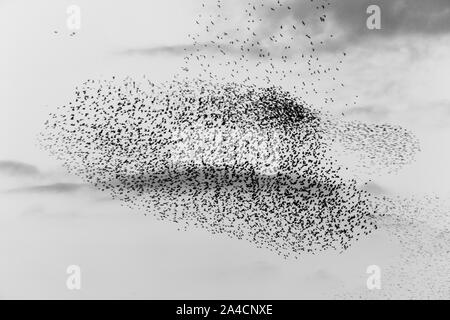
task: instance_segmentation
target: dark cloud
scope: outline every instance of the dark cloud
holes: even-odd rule
[[[448,33],[450,30],[450,1],[446,0],[374,0],[342,0],[335,3],[333,13],[340,24],[348,29],[348,33],[352,30],[357,33],[359,27],[366,32],[372,32],[365,28],[367,17],[366,11],[369,5],[377,5],[381,8],[382,35],[387,36],[391,36],[397,34],[422,33],[426,33],[434,35],[438,33]]]
[[[120,52],[121,54],[130,55],[147,55],[151,56],[158,55],[180,55],[187,54],[199,51],[203,52],[210,52],[220,54],[216,47],[211,45],[211,43],[205,43],[200,43],[196,45],[179,45],[157,46],[134,48],[130,49]],[[237,54],[240,52],[238,48],[233,47],[223,43],[220,43],[221,47],[228,53],[233,53]]]
[[[59,193],[73,193],[79,191],[84,188],[88,188],[88,186],[84,184],[68,183],[53,183],[55,184],[42,185],[27,187],[23,187],[9,190],[8,193],[41,193],[39,194],[46,193],[52,194]]]
[[[122,52],[122,54],[131,55],[136,55],[134,54],[143,55],[150,55],[167,54],[171,54],[176,55],[184,53],[188,51],[192,51],[193,50],[193,46],[187,45],[173,45],[171,46],[156,46],[150,47],[136,48],[130,49]]]
[[[317,0],[306,1],[290,0],[283,2],[293,9],[289,10],[267,10],[259,13],[262,21],[255,31],[260,36],[260,40],[268,37],[279,29],[281,25],[302,20],[306,21],[309,33],[316,37],[322,35],[327,39],[326,46],[317,50],[339,50],[348,46],[357,44],[364,40],[391,38],[410,35],[435,36],[450,33],[450,0],[342,0],[328,1],[332,3],[324,9],[320,6],[327,1]],[[179,55],[200,50],[206,52],[213,50],[210,43],[200,43],[195,46],[191,45],[172,45],[143,48],[135,48],[122,52],[126,54],[156,55],[161,54]],[[381,10],[381,30],[369,30],[366,25],[369,15],[366,9],[371,5],[378,5]],[[225,43],[221,43],[222,48],[229,53],[240,54],[239,50]],[[327,17],[325,23],[320,20],[324,13]],[[336,36],[332,39],[328,36],[330,32]],[[243,7],[238,7],[236,10],[244,11]],[[257,54],[257,52],[250,52],[249,55]],[[231,25],[229,33],[233,33]]]
[[[317,11],[315,7],[323,2],[316,1],[296,1],[292,0],[288,2],[293,10],[280,10],[275,13],[271,13],[265,16],[265,20],[272,20],[268,26],[278,25],[290,19],[305,19],[316,35],[322,33],[325,29],[319,17],[324,12],[327,16],[327,22],[333,25],[332,30],[339,36],[329,43],[329,49],[339,48],[350,44],[354,44],[364,39],[381,38],[409,35],[420,35],[433,36],[450,33],[450,0],[345,0],[333,1],[324,11]],[[371,5],[378,5],[381,10],[381,30],[369,30],[366,25],[369,15],[366,9]]]
[[[0,161],[0,174],[4,174],[14,176],[34,176],[39,174],[40,173],[38,168],[32,165],[21,162],[15,161]]]

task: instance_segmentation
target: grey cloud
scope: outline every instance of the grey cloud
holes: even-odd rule
[[[40,172],[38,168],[32,165],[21,162],[15,161],[0,161],[0,174],[4,174],[14,176],[34,176],[39,174]]]
[[[173,45],[171,46],[159,46],[139,48],[130,49],[122,52],[123,54],[130,55],[138,54],[141,55],[150,55],[167,54],[171,54],[176,55],[184,53],[187,51],[191,51],[193,50],[193,46],[189,45]]]
[[[8,193],[48,193],[52,194],[59,193],[73,193],[81,190],[84,188],[88,188],[88,186],[84,184],[70,183],[53,183],[53,184],[33,186],[17,188],[9,190]]]
[[[196,45],[176,45],[158,46],[135,48],[129,49],[119,53],[126,55],[146,55],[150,56],[161,55],[178,55],[187,54],[198,51],[205,52],[211,52],[217,54],[221,54],[217,47],[209,43],[199,43]],[[220,43],[222,49],[228,53],[233,53],[235,54],[240,53],[239,49],[233,47],[226,44]]]
[[[341,0],[333,2],[324,10],[319,12],[315,8],[319,2],[297,1],[288,1],[293,10],[279,10],[274,14],[266,15],[264,20],[272,20],[271,26],[281,24],[289,19],[304,19],[312,29],[315,35],[323,31],[319,17],[322,13],[327,15],[327,23],[333,24],[333,30],[342,35],[329,42],[329,49],[333,49],[343,47],[349,44],[354,44],[364,39],[383,38],[414,34],[432,36],[450,33],[450,1],[445,0]],[[381,10],[381,30],[370,30],[365,26],[368,16],[367,9],[370,5],[378,5]]]
[[[372,104],[355,107],[345,111],[345,115],[352,119],[388,122],[393,119],[408,119],[415,123],[428,124],[434,126],[448,126],[450,118],[450,100],[439,100],[437,101],[433,101],[426,104],[409,104],[404,107],[406,108],[396,108],[391,106],[375,105]]]
[[[438,33],[446,33],[450,31],[450,1],[446,0],[361,0],[342,0],[334,4],[335,8],[333,12],[340,24],[356,32],[358,28],[371,33],[366,27],[366,21],[367,17],[366,10],[369,5],[378,5],[381,10],[382,27],[381,34],[387,36],[398,34],[421,33],[437,34]]]
[[[261,24],[255,30],[260,40],[269,36],[283,24],[288,24],[294,21],[298,24],[302,19],[307,23],[308,31],[313,37],[321,34],[330,29],[336,34],[333,39],[329,38],[324,48],[317,49],[331,51],[344,48],[349,45],[354,45],[364,40],[399,37],[408,35],[435,36],[450,33],[450,0],[341,0],[332,2],[330,6],[317,10],[316,7],[322,5],[325,1],[302,1],[290,0],[285,2],[285,7],[289,5],[291,10],[280,9],[274,11],[268,10],[258,13],[262,19]],[[210,44],[201,43],[196,46],[190,45],[172,45],[144,48],[137,48],[128,50],[122,53],[129,54],[155,55],[160,54],[180,55],[187,52],[193,52],[199,49],[206,51],[214,50]],[[369,16],[366,9],[371,5],[378,5],[381,10],[381,30],[369,30],[365,24]],[[240,54],[239,50],[225,43],[220,44],[227,53]],[[327,17],[325,24],[319,19],[324,13]],[[228,33],[233,34],[231,26]],[[238,10],[244,10],[240,6]]]
[[[385,107],[377,105],[365,105],[361,106],[355,107],[345,111],[345,114],[349,116],[367,116],[371,118],[372,119],[385,119],[388,115],[392,113],[392,111]]]

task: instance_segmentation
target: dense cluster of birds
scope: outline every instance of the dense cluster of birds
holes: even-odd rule
[[[328,1],[320,0],[303,1],[304,7],[286,2],[254,0],[246,4],[241,17],[220,1],[214,3],[214,14],[201,14],[195,22],[200,31],[190,35],[193,44],[187,48],[182,71],[172,81],[156,84],[146,78],[139,80],[130,78],[90,79],[78,87],[72,100],[52,113],[40,137],[41,146],[61,161],[68,170],[129,206],[140,209],[161,219],[178,223],[181,230],[192,226],[250,241],[285,256],[330,249],[345,250],[355,241],[377,229],[377,217],[384,215],[389,208],[382,200],[364,189],[351,175],[357,168],[370,170],[376,162],[379,168],[396,169],[412,161],[419,147],[412,134],[402,128],[386,125],[369,125],[341,120],[315,108],[303,97],[322,94],[322,104],[335,103],[333,94],[345,85],[336,78],[346,53],[338,54],[336,63],[332,66],[321,61],[319,52],[334,35],[316,31],[326,25]],[[341,157],[354,154],[353,164],[343,164]],[[299,9],[309,13],[298,19]]]
[[[279,0],[253,0],[246,2],[218,1],[203,3],[204,12],[200,13],[195,21],[197,31],[188,35],[192,44],[185,48],[184,66],[179,77],[185,81],[200,79],[216,83],[230,81],[264,87],[279,86],[317,108],[329,105],[336,109],[338,92],[345,86],[338,76],[347,52],[337,52],[332,55],[321,53],[335,46],[334,40],[339,39],[327,26],[327,8],[333,5],[330,0],[283,1]],[[412,133],[402,127],[384,124],[378,125],[370,125],[359,122],[344,121],[329,114],[323,114],[323,122],[329,122],[328,133],[335,157],[347,158],[356,174],[373,174],[392,173],[410,163],[420,149],[418,141]],[[349,150],[354,158],[348,159]],[[347,102],[344,106],[348,107],[351,102]],[[244,10],[240,15],[238,10]]]
[[[190,82],[171,81],[157,85],[147,80],[139,82],[130,78],[112,80],[89,80],[77,89],[74,100],[58,109],[47,122],[40,139],[42,146],[63,162],[68,169],[102,190],[109,190],[112,195],[133,207],[140,207],[162,219],[180,223],[181,228],[192,226],[250,241],[284,255],[328,249],[344,250],[354,241],[376,229],[374,213],[377,209],[369,193],[359,188],[356,180],[344,180],[340,174],[341,169],[329,155],[329,146],[320,113],[306,106],[303,101],[276,87],[264,88],[233,83],[217,84],[202,81]],[[226,141],[231,135],[223,135],[219,143],[222,151],[210,147],[217,135],[212,130],[242,133],[242,139]],[[198,136],[188,135],[184,137],[176,132],[198,132]],[[252,153],[254,161],[247,160]]]
[[[358,121],[348,121],[344,120],[324,114],[325,123],[328,123],[326,131],[332,144],[330,146],[332,153],[335,158],[340,159],[341,164],[347,163],[352,169],[354,177],[370,176],[372,177],[384,174],[390,174],[398,172],[400,169],[413,162],[420,149],[419,141],[411,131],[397,125],[387,124],[369,124]]]

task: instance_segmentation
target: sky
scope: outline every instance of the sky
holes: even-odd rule
[[[249,244],[196,231],[180,232],[173,226],[125,208],[66,172],[57,161],[38,148],[36,138],[52,108],[68,101],[76,85],[87,79],[118,75],[145,76],[155,81],[169,80],[183,65],[184,48],[190,45],[188,34],[196,31],[195,19],[201,7],[200,0],[138,1],[107,1],[5,0],[0,2],[0,184],[0,298],[92,298],[96,297],[117,298],[296,298],[331,295],[333,291],[355,290],[365,287],[365,267],[371,264],[394,263],[397,248],[384,249],[387,244],[382,231],[369,237],[344,254],[328,253],[317,256],[306,256],[300,261],[288,261]],[[344,50],[347,54],[339,77],[346,85],[337,95],[337,104],[323,107],[314,97],[304,97],[319,108],[337,114],[344,112],[346,119],[401,125],[415,133],[420,141],[422,150],[414,163],[393,176],[377,175],[375,181],[383,191],[401,195],[437,195],[446,200],[450,194],[449,143],[450,127],[450,0],[342,0],[331,2],[326,29],[314,22],[309,4],[302,1],[291,1],[292,15],[270,15],[260,27],[262,34],[291,19],[310,19],[316,36],[331,30],[337,35],[320,53],[322,60],[332,62]],[[66,266],[79,263],[83,271],[83,289],[77,293],[65,288]],[[81,29],[72,37],[66,25],[67,7],[74,4],[81,8]],[[368,30],[366,24],[368,4],[380,5],[381,11],[381,30]],[[243,5],[237,0],[223,1],[238,24]]]

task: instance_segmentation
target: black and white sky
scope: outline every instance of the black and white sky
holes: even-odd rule
[[[344,255],[326,254],[315,259],[306,258],[301,265],[280,261],[266,252],[256,251],[250,246],[218,237],[213,239],[205,233],[184,234],[160,222],[152,222],[123,207],[64,172],[60,165],[37,147],[36,136],[52,107],[65,103],[77,84],[87,79],[118,75],[145,76],[155,81],[169,79],[181,68],[185,51],[191,44],[187,34],[196,32],[195,20],[201,7],[202,0],[120,0],[116,1],[98,0],[2,0],[0,7],[0,297],[72,297],[65,287],[65,267],[71,264],[81,264],[93,284],[76,297],[186,297],[201,298],[230,297],[238,291],[242,297],[281,298],[302,298],[309,294],[323,296],[330,283],[336,287],[344,284],[356,287],[364,283],[365,267],[375,259],[381,264],[395,254],[395,247],[386,251],[382,235],[376,235]],[[413,130],[421,140],[422,151],[415,163],[395,176],[379,177],[376,182],[380,190],[403,194],[408,193],[450,195],[449,145],[450,125],[450,0],[333,0],[326,12],[328,18],[326,26],[318,22],[309,1],[292,0],[289,5],[293,8],[290,14],[275,14],[265,17],[260,29],[263,35],[293,19],[310,21],[315,37],[331,31],[336,35],[319,53],[324,61],[331,61],[344,50],[347,54],[339,78],[347,85],[339,92],[337,105],[327,107],[332,114],[344,112],[349,119],[397,124]],[[67,7],[73,3],[81,8],[81,28],[74,37],[66,27]],[[381,10],[381,30],[369,30],[366,25],[368,5],[378,5]],[[223,0],[238,24],[245,0]],[[176,266],[181,260],[185,263],[182,270]],[[384,252],[374,256],[367,252]],[[197,291],[190,290],[195,283]],[[209,245],[213,241],[216,249]]]

